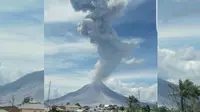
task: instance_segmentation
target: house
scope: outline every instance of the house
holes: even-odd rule
[[[20,110],[20,112],[47,112],[47,110],[46,110],[44,105],[39,103],[33,104],[35,103],[30,104],[32,103],[26,103],[28,104],[24,104],[18,107]]]
[[[200,102],[196,104],[194,108],[195,112],[200,112]]]
[[[19,112],[21,111],[17,108],[19,107],[13,106],[3,106],[5,107],[0,107],[0,109],[6,110],[8,112]]]
[[[0,112],[9,112],[3,109],[0,109]]]
[[[59,112],[65,112],[65,109],[58,107],[56,107]]]
[[[77,110],[81,108],[81,107],[76,105],[70,104],[65,106],[65,111],[67,111],[72,112]]]
[[[74,112],[84,112],[85,109],[78,109]]]

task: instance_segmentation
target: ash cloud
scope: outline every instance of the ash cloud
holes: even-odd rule
[[[95,76],[94,77],[94,81],[102,81],[106,79],[114,70],[120,63],[122,60],[124,58],[131,55],[131,53],[136,44],[134,43],[129,43],[121,41],[118,36],[116,32],[112,27],[112,22],[115,18],[116,19],[122,15],[123,11],[126,6],[128,2],[127,0],[71,0],[71,3],[75,11],[81,11],[86,12],[88,13],[84,20],[78,24],[78,28],[77,29],[84,37],[89,38],[89,39],[91,43],[96,45],[98,53],[100,57],[95,66],[93,72]]]

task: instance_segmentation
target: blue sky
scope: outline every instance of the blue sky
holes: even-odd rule
[[[91,82],[91,72],[93,68],[99,57],[94,46],[86,39],[79,34],[76,30],[77,24],[83,19],[86,14],[80,12],[76,12],[72,9],[71,5],[68,1],[58,0],[57,2],[50,0],[45,2],[45,29],[44,33],[45,37],[45,84],[46,89],[45,94],[46,94],[48,86],[49,81],[52,81],[52,97],[57,97],[76,90],[82,87],[82,86]],[[115,29],[122,40],[136,42],[140,42],[140,48],[134,49],[132,55],[133,58],[124,60],[122,62],[115,70],[109,78],[105,82],[107,86],[116,91],[124,95],[136,94],[139,87],[142,87],[141,92],[142,100],[149,101],[156,100],[156,84],[157,70],[156,72],[157,64],[157,43],[156,20],[156,5],[155,1],[149,0],[130,0],[123,16],[117,20],[113,21],[113,28]]]
[[[158,28],[159,42],[158,46],[159,46],[158,50],[159,72],[159,77],[163,78],[174,83],[178,83],[178,79],[184,79],[188,78],[196,83],[196,84],[200,85],[199,81],[200,79],[200,48],[199,44],[200,42],[200,34],[198,30],[199,28],[200,30],[200,23],[198,19],[196,18],[200,18],[200,17],[199,13],[200,9],[198,5],[200,1],[196,0],[197,1],[181,0],[170,0],[166,1],[162,0],[158,2]]]
[[[2,85],[15,80],[27,73],[32,72],[38,70],[43,70],[44,68],[44,63],[43,65],[44,59],[44,41],[43,34],[44,9],[44,5],[43,1],[39,0],[22,0],[18,1],[8,0],[5,1],[1,0],[0,9],[0,25],[1,23],[0,32],[0,67],[0,85]]]

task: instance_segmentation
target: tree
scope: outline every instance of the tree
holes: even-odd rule
[[[148,104],[147,106],[146,106],[142,108],[142,112],[150,112],[151,110]]]
[[[153,111],[155,112],[159,112],[158,109],[158,103],[156,101],[156,105],[153,107]]]
[[[125,109],[124,105],[123,107],[122,105],[120,108],[121,111],[124,111]]]
[[[57,110],[57,106],[53,105],[55,106],[52,106],[49,112],[60,112]]]
[[[192,107],[193,109],[191,110],[195,111],[195,109],[194,109],[197,102],[195,101],[200,100],[199,95],[200,97],[200,87],[196,85],[192,85],[194,86],[193,87],[189,89],[191,89],[191,94],[190,92],[193,103]]]
[[[104,107],[104,104],[99,104],[99,107]]]
[[[146,112],[150,112],[151,110],[149,105],[147,105],[146,108]]]
[[[169,85],[170,88],[172,88],[173,92],[171,95],[173,96],[177,105],[182,112],[189,111],[191,112],[192,110],[193,107],[194,109],[194,104],[195,104],[198,99],[199,101],[200,91],[200,87],[195,85],[193,82],[188,79],[187,79],[184,81],[179,80],[179,85],[177,86]],[[191,101],[193,101],[193,104],[191,104]],[[180,100],[177,99],[179,98]]]
[[[9,104],[10,102],[13,107],[15,104],[15,98],[13,94],[12,96],[12,100],[9,100]]]
[[[82,106],[78,103],[75,104],[75,105],[80,107]]]
[[[83,110],[83,112],[89,112],[87,110]]]
[[[25,97],[22,103],[22,104],[29,103],[31,103],[29,102],[33,99],[30,97]]]
[[[130,110],[132,111],[133,109],[135,111],[138,106],[139,100],[134,96],[132,95],[128,97],[127,100],[128,105]]]
[[[184,81],[184,82],[180,80],[179,79],[179,84],[177,88],[177,92],[173,93],[172,95],[176,97],[178,97],[176,96],[180,97],[180,110],[183,112],[185,111],[185,105],[186,107],[185,102],[186,99],[190,99],[191,98],[193,93],[191,91],[194,86],[193,82],[187,79]]]
[[[158,110],[158,112],[168,112],[168,110],[164,107],[159,107]]]

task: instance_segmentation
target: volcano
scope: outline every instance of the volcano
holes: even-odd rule
[[[34,98],[34,99],[38,101],[43,102],[44,96],[44,77],[44,71],[38,71],[34,72],[27,74],[15,81],[2,86],[0,86],[0,105],[7,106],[11,105],[12,104],[8,101],[12,100],[13,95],[15,99],[14,104],[19,105],[17,104],[21,104],[24,99],[24,97],[30,96]]]
[[[108,88],[104,83],[100,82],[93,82],[93,83],[83,86],[82,88],[74,92],[69,93],[59,98],[49,100],[49,102],[47,100],[46,103],[51,103],[49,104],[54,105],[66,104],[67,102],[74,103],[78,103],[82,105],[93,106],[95,106],[101,104],[105,104],[122,105],[126,105],[126,97],[115,92]]]
[[[84,86],[78,90],[74,92],[72,92],[58,98],[52,99],[48,100],[50,101],[45,101],[45,104],[49,105],[64,105],[68,102],[72,103],[73,104],[78,103],[82,105],[83,106],[97,106],[100,104],[110,105],[127,106],[127,98],[124,96],[116,92],[115,92],[107,87],[103,82],[94,82],[90,84]],[[140,105],[143,106],[149,105],[150,107],[154,107],[155,105],[155,103],[144,102],[140,102]]]

